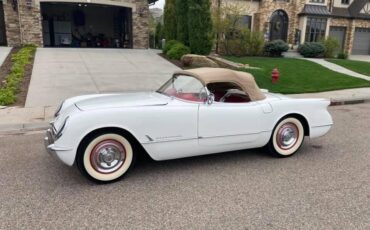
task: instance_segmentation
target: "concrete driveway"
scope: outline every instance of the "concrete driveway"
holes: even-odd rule
[[[0,47],[0,66],[1,66],[9,54],[12,48],[10,47]]]
[[[361,61],[370,62],[370,55],[350,55],[349,58],[350,60],[354,60]]]
[[[54,106],[58,104],[63,100],[69,97],[86,94],[113,92],[155,90],[169,78],[173,72],[179,68],[157,55],[156,51],[150,50],[104,49],[83,49],[39,48],[37,51],[29,90],[26,102],[26,107],[33,107]]]

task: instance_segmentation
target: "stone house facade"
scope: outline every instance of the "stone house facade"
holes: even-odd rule
[[[294,46],[307,42],[315,42],[330,36],[337,39],[341,46],[339,50],[352,54],[370,55],[370,0],[212,0],[212,7],[219,7],[225,4],[238,4],[243,11],[243,23],[253,31],[261,31],[264,35],[266,40],[271,40],[282,39]]]
[[[0,6],[0,24],[0,45],[15,46],[19,46],[23,44],[36,44],[37,46],[92,47],[143,48],[148,48],[149,38],[148,25],[149,5],[158,0],[87,0],[83,1],[69,0],[4,0]],[[1,21],[3,21],[4,28],[1,28]]]

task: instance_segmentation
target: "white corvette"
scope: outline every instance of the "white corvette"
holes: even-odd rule
[[[75,97],[65,100],[58,109],[45,138],[45,144],[48,152],[58,157],[61,161],[70,166],[75,163],[83,175],[94,181],[107,182],[121,178],[133,164],[139,150],[143,150],[154,160],[164,160],[267,146],[272,154],[279,157],[287,157],[296,153],[302,144],[305,136],[312,138],[323,136],[329,131],[333,123],[332,119],[327,110],[330,101],[322,99],[294,99],[281,95],[269,93],[259,89],[251,75],[247,73],[217,68],[201,68],[177,72],[156,92],[93,95]]]

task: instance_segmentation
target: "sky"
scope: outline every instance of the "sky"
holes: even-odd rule
[[[164,8],[165,0],[158,0],[155,5],[149,7],[152,8],[159,8],[163,9]]]

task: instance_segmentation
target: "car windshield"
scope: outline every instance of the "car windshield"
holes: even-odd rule
[[[205,100],[206,96],[206,92],[204,87],[202,83],[197,79],[193,77],[185,75],[177,75],[173,77],[162,86],[157,92],[173,97],[174,97],[185,100],[198,102],[202,102]]]

